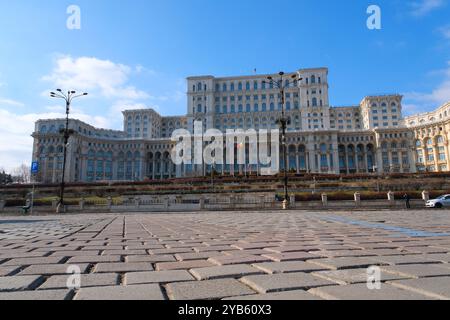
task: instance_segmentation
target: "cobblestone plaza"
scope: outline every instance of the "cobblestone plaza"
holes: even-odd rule
[[[450,299],[450,211],[386,211],[373,212],[312,212],[302,211],[280,212],[232,212],[226,213],[90,215],[23,217],[0,217],[0,300],[12,299],[89,300],[97,299],[116,300],[186,300],[219,299],[246,300],[397,299]],[[381,271],[381,288],[369,290],[367,269],[375,266]],[[70,281],[73,269],[80,271],[79,288],[70,289]]]

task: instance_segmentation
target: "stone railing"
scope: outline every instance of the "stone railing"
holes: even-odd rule
[[[221,194],[150,196],[126,197],[119,201],[115,201],[110,197],[103,199],[88,202],[85,198],[81,198],[78,205],[74,205],[66,206],[67,212],[184,212],[207,211],[248,210],[276,210],[282,208],[282,202],[276,200],[274,193],[244,193],[240,194]],[[394,192],[387,192],[385,200],[362,200],[360,192],[355,192],[353,200],[347,200],[331,201],[326,193],[321,194],[321,200],[315,201],[296,201],[295,196],[291,194],[290,199],[289,208],[295,210],[351,209],[402,208],[406,208],[406,202],[402,199],[396,200],[396,196]],[[429,200],[429,192],[425,190],[422,194],[422,200],[411,200],[411,206],[414,208],[425,208],[425,202]],[[57,208],[57,201],[54,201],[51,206],[45,207],[35,207],[35,212],[55,212]],[[0,200],[0,211],[6,211],[4,200]]]

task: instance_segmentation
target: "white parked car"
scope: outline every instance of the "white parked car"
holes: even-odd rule
[[[428,208],[437,208],[450,207],[450,195],[444,195],[435,199],[427,201],[426,206]]]

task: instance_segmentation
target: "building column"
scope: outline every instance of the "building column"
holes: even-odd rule
[[[449,152],[448,141],[446,141],[444,145],[445,151],[446,160],[447,166],[447,171],[450,171],[450,161]]]
[[[376,168],[377,166],[378,173],[380,173],[384,172],[384,167],[383,163],[382,150],[379,148],[377,148],[375,152]]]
[[[388,151],[389,166],[389,168],[393,168],[392,156],[392,152],[390,151]]]
[[[317,167],[316,169],[315,157],[315,153],[309,152],[309,156],[310,168],[311,172],[318,172]]]
[[[309,152],[306,151],[305,154],[305,163],[307,172],[310,173],[310,169],[309,156]]]
[[[346,173],[349,174],[350,172],[349,163],[348,159],[349,159],[348,149],[349,148],[345,147],[345,151],[344,153],[345,159]]]
[[[152,170],[151,174],[152,176],[152,180],[155,180],[155,165],[156,163],[154,159],[152,161]]]
[[[417,171],[417,160],[418,162],[417,155],[417,151],[414,149],[409,149],[408,152],[411,173],[416,173]]]
[[[334,170],[336,174],[340,174],[340,170],[339,155],[339,149],[335,150],[334,149],[333,154]]]
[[[434,161],[435,171],[438,172],[440,171],[439,164],[439,157],[438,146],[437,144],[433,144],[434,156]]]

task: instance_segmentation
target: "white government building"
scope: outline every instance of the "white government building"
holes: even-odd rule
[[[291,84],[286,90],[286,114],[290,120],[287,136],[289,171],[299,173],[324,173],[341,174],[398,172],[403,173],[448,171],[450,167],[449,141],[450,135],[450,101],[435,111],[404,118],[402,114],[402,95],[367,96],[356,106],[330,107],[328,92],[328,68],[316,68],[299,70],[285,75],[286,79],[297,73],[302,79]],[[174,144],[171,140],[172,131],[182,128],[192,132],[195,121],[203,121],[204,129],[216,128],[224,132],[228,129],[274,129],[278,127],[277,121],[281,116],[281,96],[277,88],[265,83],[268,74],[220,78],[209,76],[188,77],[187,82],[188,111],[186,116],[165,117],[150,109],[123,111],[124,125],[123,132],[97,128],[78,120],[70,120],[70,129],[75,130],[68,144],[66,180],[72,182],[117,181],[137,181],[209,175],[213,169],[217,174],[232,175],[258,172],[258,166],[238,165],[173,165],[170,154]],[[59,132],[65,125],[65,119],[37,120],[34,134],[33,161],[39,161],[40,170],[36,180],[47,183],[60,182],[63,164],[63,137]],[[276,80],[280,77],[275,73],[272,77]],[[284,169],[284,161],[280,158],[280,164]]]

